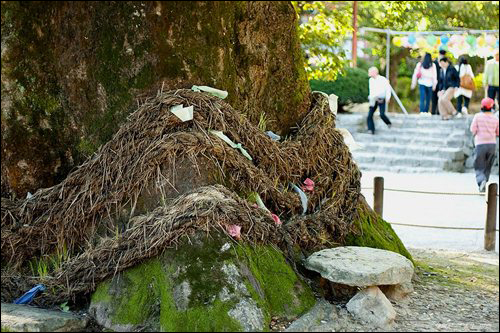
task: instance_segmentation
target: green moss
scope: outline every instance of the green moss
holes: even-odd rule
[[[1,328],[1,332],[12,332],[9,328],[2,326]]]
[[[109,280],[102,283],[100,283],[92,295],[91,301],[96,303],[99,302],[110,302],[111,300],[111,296],[108,292],[111,283]]]
[[[119,323],[138,324],[142,323],[148,319],[153,311],[152,307],[157,289],[159,280],[164,274],[161,269],[161,265],[158,260],[153,260],[128,270],[122,275],[123,281],[128,287],[125,290],[130,293],[120,298],[120,305],[114,308],[118,310],[114,315],[113,319],[115,323]]]
[[[375,213],[364,211],[358,208],[359,218],[355,222],[357,230],[346,237],[345,245],[350,246],[359,246],[377,248],[392,251],[401,254],[413,262],[413,258],[412,257],[390,225]]]
[[[162,256],[145,262],[116,276],[114,280],[101,284],[92,296],[92,303],[103,302],[111,311],[111,323],[120,325],[135,324],[145,325],[148,329],[167,331],[242,331],[241,325],[227,314],[239,301],[241,296],[222,301],[218,297],[224,285],[229,288],[231,295],[234,291],[222,270],[223,264],[245,265],[252,276],[252,281],[243,273],[243,281],[252,298],[263,311],[266,330],[272,316],[281,316],[296,317],[313,306],[316,301],[312,293],[286,262],[281,252],[270,247],[245,245],[230,251],[221,252],[220,249],[228,240],[224,234],[200,242],[196,240],[191,244],[181,244],[176,251],[168,251]],[[188,280],[191,291],[187,310],[179,310],[174,299],[174,287]]]
[[[453,260],[454,259],[440,261],[436,258],[428,259],[416,260],[417,273],[421,279],[428,280],[450,287],[456,287],[467,290],[473,290],[488,291],[494,293],[498,293],[498,278],[499,270],[498,266],[492,265],[486,265],[482,263]],[[424,272],[432,274],[423,275]]]
[[[299,280],[297,276],[285,259],[281,252],[269,246],[249,247],[251,246],[239,246],[237,249],[238,254],[246,263],[262,289],[265,296],[265,302],[268,312],[273,316],[277,315],[281,316],[294,317],[303,313],[312,307],[315,303],[315,298],[303,281]],[[256,293],[253,285],[251,289]]]
[[[216,299],[211,306],[199,307],[192,308],[186,311],[177,311],[170,293],[165,292],[162,298],[162,307],[160,321],[162,331],[173,332],[239,332],[243,330],[240,324],[227,314],[234,304],[230,302],[222,302]]]

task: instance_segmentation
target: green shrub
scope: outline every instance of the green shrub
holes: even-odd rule
[[[411,83],[412,79],[407,77],[401,77],[397,79],[397,83],[394,87],[394,89],[401,100],[404,99],[413,99],[417,100],[419,98],[417,86],[413,91],[411,88]]]
[[[393,88],[408,112],[419,112],[419,98],[418,85],[413,91],[411,88],[411,78],[407,77],[399,77],[397,80],[397,84],[393,86]],[[401,112],[399,105],[398,106],[394,100],[391,105],[391,112]]]
[[[352,103],[361,103],[366,102],[369,93],[368,84],[368,76],[366,71],[358,68],[347,68],[342,76],[340,76],[334,81],[311,80],[310,84],[312,91],[321,91],[327,94],[336,94],[339,98],[339,106],[343,106]]]
[[[405,77],[412,77],[414,69],[418,60],[417,59],[413,59],[408,57],[409,58],[403,58],[400,63],[398,67],[398,78]]]
[[[477,91],[481,91],[479,90],[483,89],[483,78],[484,74],[482,73],[480,73],[474,77],[474,81],[475,85]]]

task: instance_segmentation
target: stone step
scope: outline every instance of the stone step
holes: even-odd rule
[[[459,162],[455,163],[444,158],[432,157],[415,158],[411,156],[406,156],[383,154],[376,154],[369,152],[354,152],[353,155],[355,161],[361,164],[373,164],[384,165],[389,167],[393,166],[400,167],[421,167],[440,168],[446,170],[460,170],[460,165],[464,162]]]
[[[416,167],[394,166],[389,166],[374,164],[365,164],[359,163],[358,166],[361,171],[374,171],[398,173],[434,173],[443,172],[443,168],[427,167]]]
[[[470,155],[469,142],[471,138],[469,131],[472,116],[457,118],[447,121],[442,121],[439,116],[426,117],[415,114],[410,115],[396,114],[387,114],[392,123],[390,130],[381,119],[379,114],[375,114],[374,119],[376,130],[376,135],[367,133],[366,117],[368,113],[357,113],[353,114],[338,114],[337,119],[337,127],[346,128],[350,131],[357,143],[361,145],[362,149],[353,152],[354,158],[362,170],[401,172],[437,172],[445,170],[450,171],[463,172],[464,168],[466,155]]]
[[[463,129],[465,130],[469,128],[470,122],[466,121],[458,122],[451,122],[437,121],[425,122],[403,121],[399,121],[394,119],[390,119],[393,126],[394,127],[411,128],[423,128],[421,129],[430,128],[453,129]],[[337,127],[356,126],[366,126],[367,122],[365,118],[348,121],[344,121],[344,119],[336,120]],[[385,123],[380,119],[374,118],[374,122],[376,127],[386,127]]]
[[[468,118],[464,118],[447,121],[443,121],[439,119],[410,119],[392,118],[389,116],[394,127],[413,128],[439,128],[446,129],[450,128],[461,129],[468,129],[472,120]],[[366,116],[363,117],[357,116],[349,116],[337,117],[337,127],[358,126],[366,126]],[[374,120],[376,127],[385,127],[385,125],[379,117],[375,115]]]
[[[404,135],[415,136],[424,136],[428,138],[441,138],[446,139],[444,138],[454,137],[458,138],[466,136],[464,132],[459,130],[443,130],[434,128],[428,129],[423,129],[393,128],[389,129],[385,128],[376,129],[376,133],[382,133],[395,136],[400,137]]]
[[[411,135],[406,134],[400,135],[402,136],[393,135],[383,132],[385,133],[378,133],[374,135],[367,133],[353,133],[353,136],[357,143],[363,144],[366,142],[375,142],[396,143],[405,145],[414,144],[429,147],[440,147],[459,148],[463,147],[464,143],[467,138],[463,137],[453,137],[445,139]]]
[[[364,148],[358,151],[363,152],[370,152],[374,154],[404,155],[417,158],[430,157],[438,157],[453,160],[461,160],[465,158],[464,149],[456,148],[431,147],[422,145],[405,145],[396,143],[366,142],[368,143],[363,143]]]

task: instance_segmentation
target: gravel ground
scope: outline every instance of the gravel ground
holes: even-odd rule
[[[499,332],[499,259],[497,253],[477,252],[472,253],[415,249],[409,249],[417,264],[414,285],[415,292],[405,301],[393,304],[398,316],[392,328],[375,329],[371,326],[365,325],[354,320],[345,308],[345,303],[330,304],[321,299],[315,308],[303,318],[294,323],[278,320],[270,327],[274,331],[284,331],[285,327],[289,327],[289,331],[319,332],[346,331],[392,331],[399,332],[410,331],[417,332],[432,331],[445,332],[468,331]]]

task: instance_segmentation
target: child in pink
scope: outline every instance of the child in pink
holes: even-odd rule
[[[494,100],[490,98],[484,98],[481,103],[481,112],[474,116],[470,129],[475,138],[475,156],[474,167],[476,175],[476,179],[480,192],[484,192],[494,162],[496,151],[496,139],[499,135],[499,120],[491,111],[494,105]]]

